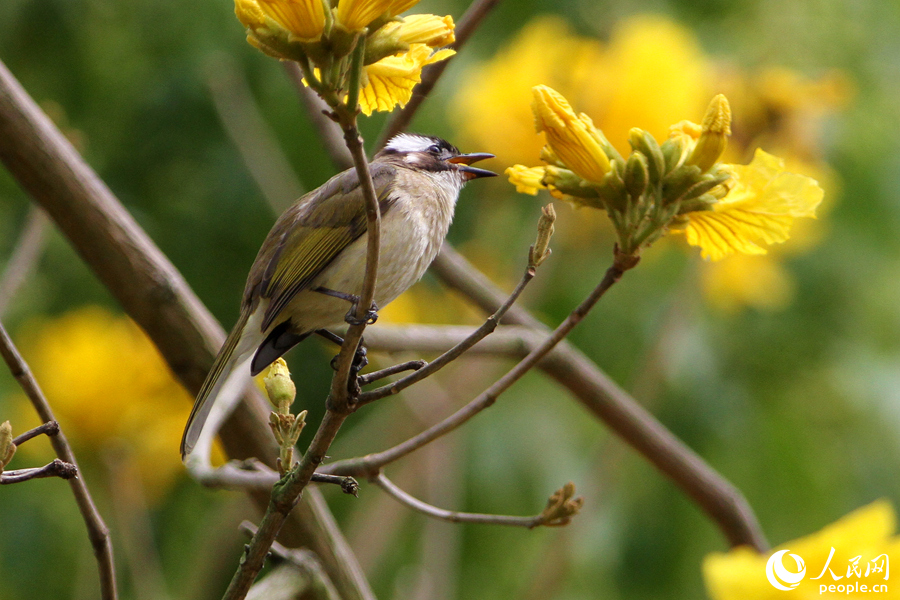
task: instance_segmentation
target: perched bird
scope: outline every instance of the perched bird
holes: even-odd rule
[[[266,238],[250,270],[242,300],[240,316],[221,348],[194,404],[180,445],[183,459],[194,449],[207,418],[218,425],[232,411],[250,379],[314,331],[341,325],[354,299],[361,293],[366,264],[367,226],[365,203],[356,169],[350,168],[304,196],[281,215]],[[380,259],[376,282],[375,305],[383,307],[419,280],[437,254],[448,231],[461,188],[471,179],[496,175],[490,171],[472,167],[471,163],[494,156],[486,153],[461,154],[458,149],[440,138],[402,133],[391,139],[369,164],[382,217]]]

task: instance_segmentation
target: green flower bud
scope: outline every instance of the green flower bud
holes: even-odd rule
[[[268,373],[264,379],[265,388],[270,402],[274,407],[276,412],[283,415],[290,414],[290,407],[296,395],[296,388],[290,376],[290,372],[284,359],[278,358],[269,368]]]
[[[683,195],[699,180],[701,173],[699,167],[692,165],[682,165],[667,175],[664,180],[662,195],[663,204],[667,204],[681,200]]]
[[[648,162],[646,157],[639,151],[634,151],[629,157],[625,167],[625,171],[623,180],[625,188],[633,198],[637,198],[643,195],[647,187],[648,181]]]
[[[654,137],[647,132],[638,128],[631,128],[629,135],[629,141],[634,151],[638,151],[644,155],[647,160],[648,181],[651,185],[655,185],[661,180],[665,170],[665,159],[659,145]]]
[[[5,421],[0,426],[0,472],[2,472],[4,468],[11,460],[16,451],[16,447],[13,441],[12,429],[9,421]]]
[[[529,267],[538,267],[548,258],[551,252],[549,244],[554,231],[554,224],[556,217],[555,209],[551,203],[542,208],[542,215],[539,221],[537,239],[530,249],[529,262]]]

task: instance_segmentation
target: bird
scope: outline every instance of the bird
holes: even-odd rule
[[[236,405],[250,380],[310,334],[342,325],[350,316],[348,310],[361,292],[366,265],[367,247],[366,203],[355,167],[334,176],[324,184],[301,197],[277,219],[260,249],[247,277],[239,318],[223,344],[197,396],[185,428],[180,449],[183,461],[194,451],[205,424],[216,429]],[[460,189],[471,180],[497,174],[471,164],[494,156],[488,153],[463,153],[442,138],[419,134],[403,133],[393,136],[368,164],[381,214],[381,244],[375,294],[375,307],[384,307],[419,280],[438,253],[451,223]],[[206,455],[212,439],[204,439]]]

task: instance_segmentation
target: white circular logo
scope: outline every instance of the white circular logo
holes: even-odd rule
[[[786,569],[782,562],[782,556],[790,551],[788,550],[781,550],[773,554],[768,561],[766,567],[766,575],[769,582],[776,588],[780,590],[787,591],[791,590],[797,587],[802,579],[805,577],[806,571],[805,563],[801,557],[795,554],[788,554],[796,561],[797,572],[791,572]]]

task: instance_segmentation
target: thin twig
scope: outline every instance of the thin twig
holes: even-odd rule
[[[0,472],[0,484],[11,484],[18,483],[33,479],[53,477],[59,477],[63,479],[70,480],[77,477],[78,473],[78,469],[75,465],[61,460],[57,458],[46,465],[38,468],[30,468],[14,470],[8,470]]]
[[[399,392],[413,384],[435,373],[470,349],[493,332],[505,314],[516,301],[535,274],[535,267],[530,265],[526,269],[519,283],[512,293],[496,311],[477,329],[465,339],[422,368],[403,378],[380,388],[361,394],[358,401],[360,406]]]
[[[246,490],[251,489],[270,492],[272,487],[280,479],[279,474],[260,461],[253,459],[243,461],[230,461],[219,467],[214,468],[209,465],[202,466],[198,463],[194,463],[191,467],[191,475],[202,485],[213,488],[221,488],[235,490]],[[357,496],[359,484],[353,477],[345,476],[338,476],[317,472],[312,475],[311,482],[325,484],[338,485],[344,493]]]
[[[83,477],[73,477],[69,482],[80,512],[85,523],[98,565],[102,599],[107,600],[116,600],[117,594],[112,544],[109,531],[94,503]],[[0,324],[0,353],[10,370],[43,421],[48,422],[56,420],[50,407],[30,369],[22,358],[1,322]],[[59,459],[77,469],[77,462],[64,433],[60,431],[54,436],[50,437],[50,441]]]
[[[32,206],[30,210],[24,227],[15,245],[5,269],[0,277],[0,319],[4,315],[11,301],[29,274],[37,265],[44,243],[47,221],[47,217],[38,207]]]
[[[364,386],[389,376],[408,371],[417,371],[429,364],[423,360],[411,360],[405,362],[399,363],[386,368],[375,371],[369,372],[363,375],[358,376],[358,382],[360,386]]]
[[[674,482],[708,514],[733,546],[748,545],[762,553],[768,549],[765,536],[751,507],[741,492],[686,445],[598,368],[596,364],[571,345],[564,341],[538,366],[568,390],[591,412]],[[456,290],[490,314],[502,303],[505,294],[449,245],[445,244],[431,270],[449,287]],[[547,330],[546,326],[520,306],[513,306],[504,319],[504,323],[524,325],[538,332]],[[487,339],[487,346],[499,342],[498,335]]]
[[[199,391],[226,333],[186,283],[181,275],[0,61],[0,160],[28,194],[45,210],[87,264],[128,313],[150,337],[178,379],[192,394]],[[362,571],[318,491],[312,490],[302,498],[282,536],[293,544],[312,548],[320,557],[344,600],[370,600],[374,597]],[[274,460],[277,450],[268,425],[269,408],[259,393],[251,391],[224,425],[220,435],[228,456],[239,459],[252,456]],[[251,498],[262,511],[269,503],[269,494],[251,491]]]
[[[530,529],[543,525],[545,521],[543,514],[527,517],[459,512],[439,508],[418,499],[409,494],[390,481],[384,474],[379,472],[369,480],[376,485],[397,501],[406,506],[429,517],[452,523],[468,523],[501,525],[523,527]]]
[[[19,446],[29,440],[44,434],[51,437],[55,436],[59,433],[60,429],[58,422],[54,421],[49,421],[35,428],[21,434],[12,440],[15,446]]]
[[[423,69],[421,81],[415,88],[412,96],[406,106],[401,110],[393,114],[383,130],[375,146],[379,150],[394,136],[406,130],[421,105],[431,92],[452,58],[432,64]],[[450,47],[458,53],[487,16],[500,0],[474,0],[455,28],[456,40]]]
[[[323,472],[373,478],[382,467],[411,453],[439,437],[451,432],[494,403],[498,397],[532,368],[571,332],[609,288],[619,280],[624,272],[637,264],[637,258],[629,255],[623,255],[616,252],[616,258],[605,274],[601,281],[582,303],[539,345],[509,371],[461,409],[423,432],[387,450],[362,457],[335,462],[322,469]]]

